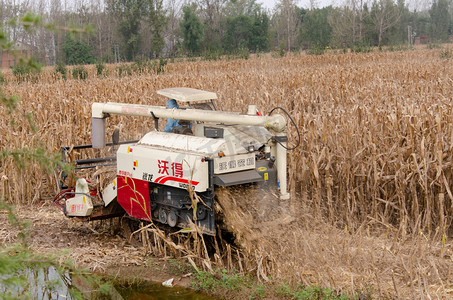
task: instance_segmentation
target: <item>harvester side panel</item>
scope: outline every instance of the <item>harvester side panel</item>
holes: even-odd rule
[[[117,176],[124,176],[153,183],[176,187],[176,188],[185,189],[191,184],[196,192],[205,192],[209,187],[209,179],[208,164],[205,160],[204,155],[190,154],[175,151],[171,152],[165,149],[161,149],[147,145],[138,145],[123,145],[119,147],[117,154]]]
[[[151,212],[149,190],[149,182],[124,176],[117,176],[117,182],[118,186],[117,195],[117,202],[121,205],[128,215],[135,218],[148,221],[152,221]]]
[[[214,174],[221,174],[235,172],[255,169],[255,153],[245,153],[247,154],[234,155],[214,158]]]

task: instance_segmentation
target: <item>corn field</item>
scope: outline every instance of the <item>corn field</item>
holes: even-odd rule
[[[175,62],[167,64],[162,73],[133,74],[121,77],[116,75],[113,66],[107,66],[109,76],[96,76],[94,67],[88,70],[88,80],[64,79],[54,75],[52,68],[46,69],[35,82],[16,82],[12,74],[5,73],[4,93],[17,95],[20,99],[19,115],[13,125],[7,116],[0,120],[1,131],[0,150],[40,146],[56,152],[63,146],[91,143],[91,103],[107,101],[155,105],[164,105],[166,100],[155,93],[158,89],[180,86],[190,87],[216,92],[219,97],[217,105],[221,110],[246,112],[248,104],[256,104],[261,111],[266,113],[276,106],[284,107],[294,118],[301,133],[301,145],[295,150],[288,152],[288,167],[292,209],[303,209],[314,219],[327,223],[341,231],[350,233],[365,232],[368,237],[374,232],[392,234],[403,242],[410,237],[439,241],[440,254],[425,264],[419,262],[420,267],[406,267],[404,262],[400,265],[402,277],[398,279],[397,265],[386,279],[394,294],[400,296],[404,289],[399,287],[406,279],[413,293],[452,296],[453,254],[450,239],[453,234],[453,79],[453,65],[451,59],[441,57],[441,49],[420,49],[406,52],[378,52],[362,54],[327,54],[320,56],[294,54],[279,58],[261,55],[246,60]],[[50,200],[56,191],[55,177],[46,174],[36,165],[20,170],[14,167],[12,158],[0,162],[0,195],[14,203],[31,204]],[[145,118],[112,117],[107,121],[112,131],[113,124],[121,124],[122,139],[134,139],[153,129],[153,121]],[[353,288],[355,284],[340,280],[341,274],[333,272],[335,279],[323,279],[327,285],[342,285]],[[37,131],[33,132],[26,119],[27,112],[32,112]],[[297,140],[295,130],[289,126],[289,145]],[[313,281],[299,274],[308,283],[319,281],[323,274],[313,274]],[[423,285],[422,275],[431,268],[432,274]],[[419,252],[408,253],[406,258],[426,252],[419,247]],[[374,272],[391,272],[385,268],[375,267]],[[366,278],[377,279],[371,270]],[[436,259],[450,259],[449,265]],[[336,239],[329,241],[340,245],[341,241]],[[376,283],[383,291],[385,283]],[[6,110],[1,107],[2,116],[6,116]],[[377,266],[378,257],[372,263]],[[293,261],[299,265],[305,262]]]

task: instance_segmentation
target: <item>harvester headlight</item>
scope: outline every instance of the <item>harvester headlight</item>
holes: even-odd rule
[[[224,152],[219,152],[218,155],[220,157],[224,157],[225,156]]]
[[[249,145],[251,146],[248,146],[248,151],[250,152],[254,152],[255,150],[253,145]]]

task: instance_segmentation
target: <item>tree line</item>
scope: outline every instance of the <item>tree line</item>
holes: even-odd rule
[[[299,7],[294,0],[279,0],[272,9],[266,9],[256,0],[194,0],[190,2],[182,0],[118,0],[78,0],[73,2],[58,0],[28,0],[24,1],[10,0],[1,0],[0,18],[2,30],[16,45],[17,49],[25,49],[44,63],[51,65],[60,62],[71,64],[130,61],[141,59],[182,56],[218,55],[242,52],[294,51],[312,49],[367,47],[412,44],[415,37],[423,37],[422,41],[445,42],[449,40],[452,29],[453,0],[434,0],[422,6],[403,0],[346,0],[342,5],[319,8],[314,5],[310,8]],[[90,26],[92,34],[79,36],[64,31],[50,31],[40,27],[29,32],[9,21],[26,13],[31,12],[42,17],[45,21],[64,28]]]

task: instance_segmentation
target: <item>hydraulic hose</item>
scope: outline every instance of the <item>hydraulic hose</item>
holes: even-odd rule
[[[294,126],[297,132],[298,137],[298,141],[296,145],[292,147],[287,147],[280,142],[281,141],[276,140],[281,146],[287,150],[293,150],[299,146],[300,144],[300,133],[298,128],[295,122],[288,112],[283,108],[281,107],[275,107],[268,113],[269,117],[274,111],[278,109],[284,112],[288,117]]]

